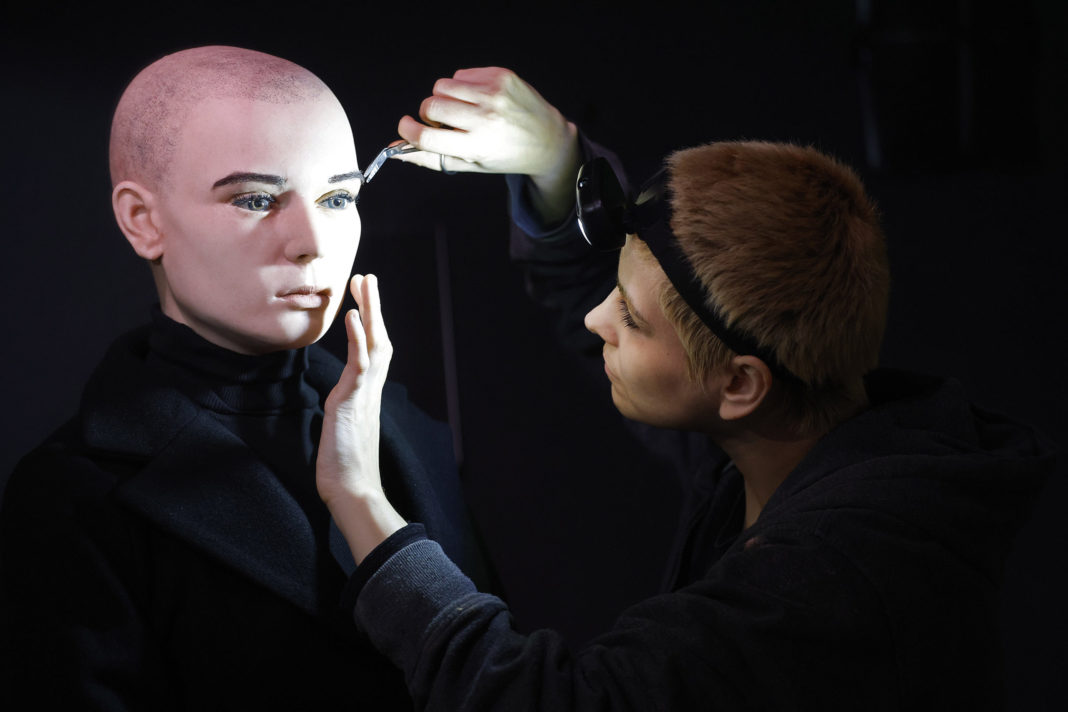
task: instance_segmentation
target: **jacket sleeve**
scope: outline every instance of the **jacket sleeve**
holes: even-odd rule
[[[535,302],[549,310],[554,315],[560,340],[568,348],[590,357],[599,356],[601,341],[584,329],[583,318],[587,312],[602,301],[615,284],[618,251],[605,252],[593,249],[585,241],[579,229],[575,209],[559,225],[547,225],[540,222],[529,200],[530,179],[521,175],[507,175],[506,179],[509,195],[509,211],[511,218],[510,253],[512,260],[522,269],[527,293]],[[624,181],[625,175],[616,155],[580,134],[579,139],[584,161],[599,156],[606,157]]]
[[[402,669],[418,710],[611,710],[888,709],[896,707],[894,666],[889,656],[888,632],[873,594],[846,562],[817,542],[771,541],[739,549],[704,580],[673,593],[652,598],[625,611],[612,630],[573,653],[552,630],[523,635],[515,630],[506,605],[498,598],[478,592],[432,541],[402,536],[400,549],[367,562],[378,569],[368,574],[355,604],[355,620],[376,646]]]
[[[107,503],[112,478],[87,461],[58,451],[53,445],[28,456],[17,468],[8,484],[0,517],[0,613],[3,629],[0,641],[3,680],[0,688],[10,704],[4,709],[21,709],[32,700],[34,708],[95,710],[170,709],[177,699],[166,679],[162,657],[149,635],[136,600],[145,593],[131,583],[142,540],[131,523]]]

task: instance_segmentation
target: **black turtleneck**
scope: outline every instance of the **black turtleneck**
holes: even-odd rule
[[[156,308],[153,312],[149,340],[148,367],[166,373],[190,399],[209,411],[220,424],[239,438],[268,466],[305,512],[321,545],[319,551],[326,551],[329,518],[315,488],[315,462],[323,415],[319,394],[306,380],[309,364],[308,348],[285,350],[262,355],[240,354],[208,342],[188,327],[173,320]]]

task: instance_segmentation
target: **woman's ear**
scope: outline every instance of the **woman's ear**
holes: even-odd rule
[[[743,418],[754,412],[766,398],[772,387],[772,377],[769,369],[765,363],[757,357],[749,355],[740,355],[733,358],[727,367],[728,377],[721,382],[720,391],[719,414],[724,421],[731,421]]]
[[[153,212],[155,195],[142,185],[132,181],[127,180],[119,183],[113,188],[112,199],[113,209],[117,223],[130,244],[139,256],[150,261],[157,261],[163,254],[163,245],[162,234],[154,218]]]

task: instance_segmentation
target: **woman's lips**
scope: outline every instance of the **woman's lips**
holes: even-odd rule
[[[610,381],[616,381],[615,376],[608,364],[607,358],[604,358],[604,369],[606,374]]]

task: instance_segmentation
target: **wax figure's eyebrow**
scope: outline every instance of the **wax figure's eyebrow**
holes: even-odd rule
[[[215,182],[212,189],[231,184],[250,182],[270,184],[280,187],[286,184],[286,179],[278,175],[244,172],[235,172]],[[362,178],[362,172],[357,170],[329,177],[328,182],[332,184],[348,180]]]
[[[332,176],[328,180],[329,183],[335,183],[357,178],[362,179],[363,175],[361,171],[358,170]]]
[[[616,285],[621,297],[625,302],[632,317],[644,324],[648,324],[648,322],[634,306],[626,291],[617,276],[617,280]]]
[[[235,172],[215,182],[212,189],[223,186],[238,183],[261,183],[273,185],[280,187],[286,184],[286,179],[280,176],[269,174],[242,172]]]

